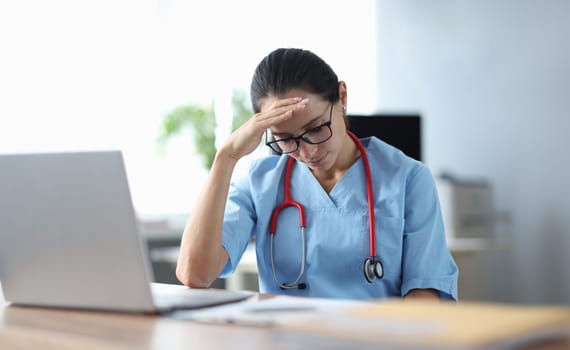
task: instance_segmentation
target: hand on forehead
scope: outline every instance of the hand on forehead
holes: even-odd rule
[[[271,129],[276,132],[280,132],[293,134],[301,130],[314,122],[318,122],[324,116],[326,109],[329,103],[316,94],[310,93],[299,89],[292,90],[281,96],[273,96],[273,95],[263,98],[260,102],[260,109],[262,112],[268,110],[274,106],[277,101],[284,99],[297,97],[308,100],[305,108],[296,110],[293,111],[293,118],[283,122],[275,124]]]

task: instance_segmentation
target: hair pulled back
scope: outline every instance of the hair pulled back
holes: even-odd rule
[[[281,48],[272,52],[261,60],[256,69],[252,79],[250,92],[252,105],[256,114],[260,111],[259,101],[264,98],[270,96],[282,96],[292,89],[301,89],[319,96],[325,100],[335,104],[339,99],[339,83],[337,75],[327,63],[318,56],[310,51],[296,48]]]

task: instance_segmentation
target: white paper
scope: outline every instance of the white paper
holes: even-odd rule
[[[313,317],[317,314],[324,314],[337,313],[341,310],[351,307],[353,307],[363,304],[359,301],[330,299],[314,298],[300,298],[285,296],[277,296],[270,299],[249,301],[210,308],[198,310],[184,311],[177,311],[170,316],[177,319],[191,320],[199,322],[225,324],[235,324],[253,326],[273,326],[293,320],[309,317]]]

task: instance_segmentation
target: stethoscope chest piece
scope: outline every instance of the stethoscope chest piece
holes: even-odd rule
[[[364,265],[364,273],[366,280],[371,284],[376,278],[381,279],[383,278],[384,272],[383,266],[382,262],[374,257],[370,257],[365,260]]]

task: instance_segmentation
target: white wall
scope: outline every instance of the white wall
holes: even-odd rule
[[[570,2],[563,0],[535,1],[531,0],[471,1],[441,0],[424,1],[418,0],[391,1],[379,0],[377,9],[378,27],[378,111],[417,110],[424,116],[424,153],[426,162],[434,174],[447,170],[461,176],[488,178],[494,186],[496,207],[510,215],[510,224],[500,233],[513,236],[511,249],[489,258],[480,278],[488,280],[489,292],[485,299],[532,303],[570,303],[570,166],[570,33]]]

